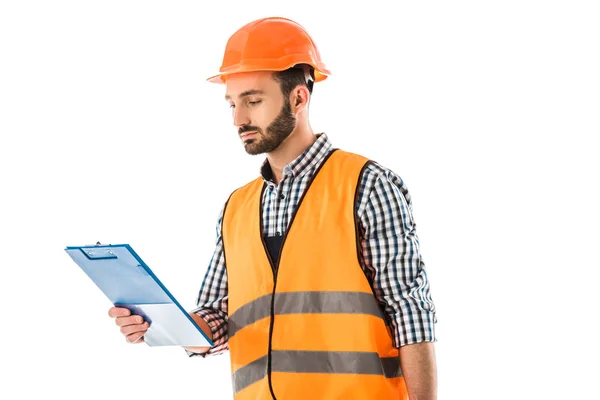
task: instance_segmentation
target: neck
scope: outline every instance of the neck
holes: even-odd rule
[[[272,171],[275,182],[277,185],[281,181],[283,168],[288,164],[295,159],[314,143],[317,139],[311,128],[308,124],[303,125],[298,125],[294,131],[290,135],[279,147],[272,152],[267,153],[267,158]]]

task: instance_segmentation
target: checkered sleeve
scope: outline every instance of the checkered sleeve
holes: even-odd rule
[[[213,339],[214,346],[207,352],[203,353],[193,353],[186,350],[190,357],[197,356],[218,355],[228,350],[228,294],[227,277],[221,232],[221,228],[224,208],[222,209],[218,219],[216,245],[210,263],[203,280],[197,299],[197,307],[191,311],[195,313],[206,321],[211,330]]]
[[[404,345],[426,341],[436,342],[434,326],[437,321],[435,308],[431,295],[430,286],[425,267],[420,251],[415,222],[413,218],[411,197],[403,180],[391,171],[376,164],[370,164],[364,172],[359,194],[358,214],[361,231],[361,263],[372,285],[376,297],[392,330],[394,347],[398,348]]]

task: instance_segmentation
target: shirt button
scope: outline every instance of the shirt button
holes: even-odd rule
[[[276,234],[278,236],[282,236],[281,232],[278,231]]]
[[[280,197],[281,200],[285,199],[285,194],[281,194]]]

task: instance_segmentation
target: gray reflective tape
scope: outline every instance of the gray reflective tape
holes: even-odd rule
[[[319,313],[344,314],[370,314],[381,318],[381,312],[372,293],[356,292],[322,292],[296,292],[280,293],[276,295],[275,310],[275,314]]]
[[[382,375],[389,377],[400,376],[400,365],[398,357],[388,358],[381,359],[378,354],[373,352],[337,352],[315,351],[272,351],[272,370],[279,372],[296,372],[319,373],[346,374],[359,374]]]
[[[246,326],[256,322],[262,319],[270,316],[271,304],[271,295],[265,295],[241,307],[228,318],[228,332],[229,338],[233,337],[239,330]]]
[[[267,356],[264,356],[250,363],[239,369],[233,374],[232,379],[234,394],[241,390],[262,379],[267,375]]]
[[[272,372],[344,374],[373,375],[382,375],[388,378],[402,377],[400,366],[399,357],[380,358],[378,354],[373,352],[337,352],[315,351],[272,351]],[[265,356],[241,368],[233,374],[234,391],[237,392],[265,377],[267,373],[267,360]]]
[[[382,318],[382,313],[372,293],[356,292],[322,292],[296,292],[276,293],[275,298],[275,315],[292,314],[367,314]],[[229,317],[229,334],[230,338],[241,329],[259,320],[270,316],[271,295],[265,295],[243,306]]]

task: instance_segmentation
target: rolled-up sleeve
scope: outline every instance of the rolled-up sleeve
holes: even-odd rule
[[[376,297],[392,330],[394,347],[398,348],[405,345],[427,341],[435,343],[436,339],[434,326],[437,321],[435,306],[431,295],[430,286],[424,262],[420,252],[410,195],[402,179],[392,172],[374,163],[372,168],[366,170],[363,176],[362,199],[359,205],[358,214],[361,229],[362,265],[372,285]]]
[[[197,299],[197,307],[191,311],[205,320],[211,330],[213,339],[214,346],[207,352],[203,353],[195,353],[185,350],[190,357],[197,356],[218,355],[228,350],[228,290],[227,277],[221,231],[223,212],[223,208],[218,219],[216,231],[216,245],[208,268],[205,274]]]

